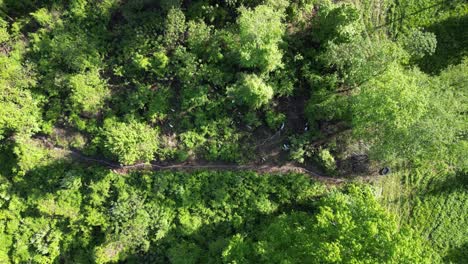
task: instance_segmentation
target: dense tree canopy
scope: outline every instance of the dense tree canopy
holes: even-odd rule
[[[312,216],[304,212],[298,212],[280,215],[263,228],[257,232],[255,240],[239,235],[234,236],[223,256],[225,260],[237,262],[245,261],[252,262],[259,261],[263,263],[276,262],[295,263],[299,262],[316,263],[353,263],[357,262],[382,263],[402,262],[415,263],[425,263],[431,261],[431,257],[427,252],[423,253],[421,241],[410,240],[411,234],[404,230],[398,231],[395,223],[372,197],[369,189],[361,189],[355,186],[351,186],[348,194],[338,193],[332,193],[317,204],[318,215]]]
[[[342,192],[336,190],[324,196],[326,189],[322,184],[312,182],[303,175],[260,175],[249,172],[143,173],[134,173],[126,177],[95,167],[84,169],[64,163],[48,166],[34,170],[24,176],[27,181],[45,181],[43,185],[28,189],[20,184],[13,186],[2,177],[2,207],[0,215],[2,246],[15,245],[9,253],[2,251],[1,259],[6,261],[48,263],[61,259],[81,263],[89,262],[104,263],[127,260],[133,263],[150,262],[155,263],[178,262],[238,262],[305,261],[315,263],[327,263],[361,261],[394,262],[419,262],[430,258],[422,244],[405,229],[399,231],[395,222],[375,200],[369,188],[353,186]],[[50,172],[46,178],[44,171]],[[60,183],[54,187],[54,182]]]
[[[464,0],[350,0],[190,0],[104,0],[100,1],[0,0],[0,263],[390,263],[465,263],[468,238],[466,231],[468,150],[467,135],[468,45],[466,36],[468,5]]]

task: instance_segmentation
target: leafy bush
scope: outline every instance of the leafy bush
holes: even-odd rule
[[[237,103],[244,104],[254,109],[256,109],[268,103],[272,99],[273,95],[273,89],[269,85],[265,84],[261,78],[254,74],[242,74],[240,78],[236,84],[232,87],[228,88],[228,93]]]
[[[180,38],[182,34],[186,31],[185,17],[184,13],[179,9],[173,9],[169,10],[166,21],[165,30],[165,44],[169,47],[171,47],[176,44],[176,43]]]
[[[266,112],[266,120],[267,124],[270,129],[275,130],[279,129],[281,126],[286,120],[286,115],[282,113],[279,113],[271,110]]]
[[[306,158],[310,156],[312,152],[308,149],[307,144],[309,143],[306,136],[297,136],[290,138],[291,143],[291,147],[289,155],[289,158],[292,160],[300,163],[304,163]]]
[[[319,7],[319,11],[316,20],[314,22],[317,29],[313,36],[317,41],[326,45],[329,43],[339,43],[350,42],[356,37],[360,35],[364,28],[358,10],[352,5],[348,3],[334,4],[328,0],[322,2]]]
[[[408,51],[412,58],[417,60],[421,59],[425,56],[429,56],[435,53],[437,45],[437,40],[435,34],[428,32],[423,32],[416,29],[412,29],[408,34],[403,37],[403,47]]]
[[[324,148],[325,149],[320,149],[318,153],[318,156],[320,160],[322,165],[328,173],[333,173],[336,169],[336,164],[335,160],[333,156],[328,149]]]
[[[0,43],[3,43],[9,40],[10,38],[10,36],[7,29],[8,23],[4,20],[1,17],[0,19]]]
[[[36,80],[34,70],[30,64],[22,65],[22,59],[24,46],[20,44],[8,54],[0,53],[0,140],[17,133],[30,136],[33,133],[39,131],[41,120],[41,112],[39,102],[30,89],[36,86]]]
[[[103,108],[105,101],[110,95],[108,88],[106,86],[106,82],[100,78],[99,71],[96,69],[92,69],[85,73],[73,75],[69,78],[68,82],[71,92],[70,101],[71,99],[71,106],[79,113],[83,113],[87,115],[95,115]]]
[[[158,131],[151,127],[142,123],[133,120],[127,123],[117,121],[113,119],[107,119],[104,123],[102,134],[103,140],[103,146],[106,152],[112,157],[117,159],[121,164],[132,164],[138,161],[147,162],[151,161],[154,157],[155,154],[158,149]]]

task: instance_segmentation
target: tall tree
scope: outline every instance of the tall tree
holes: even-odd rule
[[[239,28],[239,44],[240,64],[244,67],[258,69],[264,72],[270,72],[282,66],[282,52],[279,47],[285,30],[285,26],[282,22],[284,15],[284,7],[280,5],[276,7],[272,4],[266,5],[258,5],[255,9],[240,8],[240,15],[237,21]]]
[[[461,162],[459,155],[467,152],[466,137],[463,136],[467,128],[466,121],[466,95],[463,91],[467,90],[466,73],[467,63],[451,68],[440,77],[430,77],[417,70],[405,70],[402,66],[392,65],[386,73],[365,83],[353,97],[352,108],[353,115],[352,122],[355,135],[371,144],[371,152],[375,158],[392,163],[408,161],[427,166],[436,164],[450,167]]]

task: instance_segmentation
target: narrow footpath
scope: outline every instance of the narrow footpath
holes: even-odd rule
[[[203,164],[193,163],[182,163],[164,164],[156,162],[148,163],[140,163],[132,165],[122,165],[109,160],[92,157],[87,156],[76,150],[67,149],[57,146],[52,147],[56,151],[60,151],[65,156],[69,156],[82,161],[101,165],[113,170],[118,173],[125,174],[133,170],[140,170],[147,169],[156,171],[163,170],[183,170],[187,171],[200,170],[243,170],[254,171],[260,173],[300,173],[308,175],[314,179],[325,183],[334,184],[341,184],[349,181],[349,179],[343,178],[339,178],[323,175],[313,169],[300,166],[293,163],[288,163],[284,165],[267,164],[263,165],[252,164],[250,165],[243,165],[228,163],[207,163]]]

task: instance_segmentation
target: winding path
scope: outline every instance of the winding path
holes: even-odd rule
[[[262,165],[245,165],[221,163],[194,164],[184,163],[171,164],[149,163],[142,163],[131,165],[122,165],[108,160],[89,157],[76,150],[71,150],[56,146],[52,146],[54,150],[62,152],[63,154],[73,156],[83,161],[100,164],[122,174],[126,174],[130,170],[149,169],[157,171],[160,170],[198,170],[203,169],[226,170],[245,170],[254,171],[260,173],[290,173],[288,172],[302,173],[308,175],[312,178],[319,181],[331,184],[341,184],[349,181],[348,179],[342,178],[335,178],[323,175],[313,170],[290,163],[283,165],[268,164]]]

